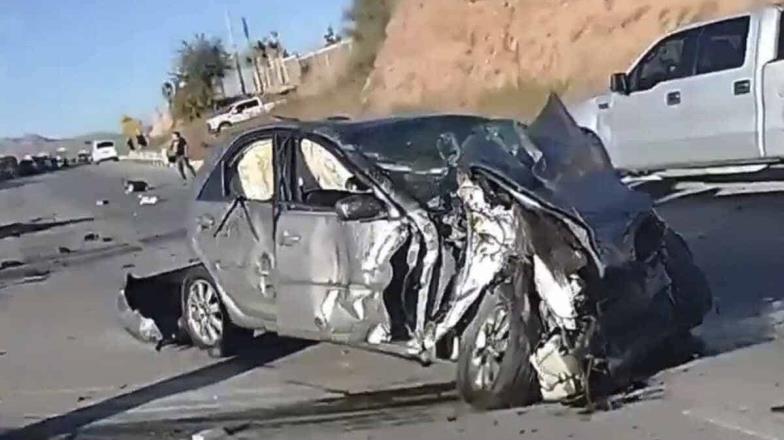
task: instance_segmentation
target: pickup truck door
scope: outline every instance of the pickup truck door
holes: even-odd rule
[[[195,216],[197,231],[194,240],[198,252],[208,270],[216,280],[227,297],[246,315],[252,318],[274,323],[276,314],[276,299],[273,275],[275,257],[274,234],[274,200],[276,196],[274,163],[276,151],[282,143],[271,134],[231,147],[237,151],[219,164],[226,189],[219,196],[201,197],[197,200]]]
[[[629,94],[612,93],[607,101],[599,101],[600,117],[608,123],[610,135],[609,140],[615,167],[623,169],[659,169],[670,165],[689,161],[689,125],[685,117],[683,84],[693,73],[696,57],[696,52],[699,29],[689,29],[666,37],[651,48],[639,61],[629,74]]]
[[[755,58],[756,38],[750,37],[757,34],[757,21],[752,22],[749,15],[703,26],[698,41],[696,75],[687,79],[681,87],[682,104],[687,111],[684,119],[689,127],[689,148],[683,159],[697,163],[716,163],[732,161],[760,159],[761,153],[757,141],[757,120]]]

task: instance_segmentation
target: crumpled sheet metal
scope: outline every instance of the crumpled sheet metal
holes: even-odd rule
[[[456,325],[471,306],[489,286],[504,267],[509,257],[518,251],[515,247],[520,229],[519,220],[512,207],[493,206],[486,200],[484,192],[479,185],[469,179],[465,179],[457,192],[465,207],[469,225],[465,263],[459,270],[451,304],[443,320],[436,325],[434,332],[425,342],[425,348],[430,349]]]
[[[159,343],[163,338],[163,336],[155,323],[152,319],[143,317],[138,311],[132,309],[128,304],[124,291],[121,291],[117,299],[118,317],[124,329],[135,338],[146,343]]]
[[[349,248],[354,249],[365,249],[361,254],[348,256],[350,267],[360,269],[351,274],[347,289],[331,289],[321,302],[315,318],[321,330],[329,333],[336,339],[342,342],[366,342],[378,344],[389,340],[391,323],[384,301],[384,291],[391,282],[394,275],[390,260],[408,239],[410,234],[407,222],[403,220],[391,220],[369,222],[363,225],[358,234],[348,239],[355,241]]]

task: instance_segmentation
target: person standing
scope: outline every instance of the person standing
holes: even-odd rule
[[[183,180],[187,183],[187,177],[185,171],[186,167],[194,178],[196,174],[196,172],[189,160],[188,153],[188,145],[185,139],[179,131],[173,131],[172,140],[170,146],[170,152],[174,157],[174,162]]]

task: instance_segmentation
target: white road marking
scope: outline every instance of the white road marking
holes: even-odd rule
[[[699,419],[705,421],[721,428],[741,433],[753,437],[766,440],[782,440],[783,437],[773,436],[748,429],[741,426],[711,417],[702,416],[694,414],[689,410],[685,410],[681,413],[686,416]]]

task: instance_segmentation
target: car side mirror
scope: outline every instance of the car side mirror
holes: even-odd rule
[[[610,84],[610,89],[612,92],[627,95],[630,93],[629,86],[629,79],[627,73],[615,73],[611,75]]]
[[[338,201],[335,205],[336,211],[340,219],[345,221],[370,220],[381,218],[387,210],[381,201],[371,194],[355,194],[346,197]]]

